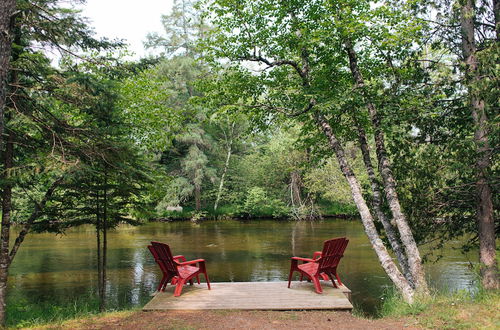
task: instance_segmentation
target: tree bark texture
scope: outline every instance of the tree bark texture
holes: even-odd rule
[[[493,0],[493,7],[495,22],[495,26],[496,38],[497,42],[500,42],[500,0]]]
[[[401,244],[394,227],[382,209],[382,195],[379,183],[372,164],[370,153],[365,130],[358,123],[357,127],[358,133],[358,139],[362,153],[362,156],[369,179],[373,196],[372,206],[376,216],[383,226],[388,239],[401,267],[401,269],[405,277],[414,288],[414,282],[408,263],[407,257]]]
[[[379,170],[383,181],[386,199],[398,229],[401,241],[405,249],[416,290],[424,294],[428,294],[428,288],[420,254],[409,225],[400,205],[398,195],[396,189],[396,182],[393,176],[390,162],[385,147],[384,134],[381,127],[380,118],[377,112],[375,105],[365,98],[366,105],[368,109],[374,131]],[[356,53],[351,42],[347,40],[345,45],[349,60],[351,72],[357,87],[363,92],[364,86],[364,81],[358,66]]]
[[[343,148],[333,132],[331,127],[325,118],[321,114],[316,114],[316,121],[319,128],[327,138],[330,146],[337,158],[340,168],[348,183],[351,189],[353,199],[355,203],[359,213],[367,235],[372,245],[383,268],[391,280],[402,294],[403,298],[409,303],[413,302],[415,291],[397,267],[380,238],[376,229],[372,215],[363,196],[361,187],[356,177],[345,156]]]
[[[10,175],[13,164],[13,157],[14,137],[12,132],[10,132],[5,145],[4,160],[4,165],[2,178],[4,182],[2,192],[2,213],[0,239],[0,325],[5,325],[6,309],[6,299],[8,274],[10,263],[9,249],[10,233],[11,220],[12,200],[12,184]]]
[[[0,157],[3,151],[4,131],[5,130],[4,113],[6,107],[8,87],[8,77],[10,66],[10,61],[12,45],[13,16],[16,6],[16,0],[2,0],[0,3]]]
[[[6,302],[8,273],[11,260],[9,254],[10,232],[12,204],[12,191],[13,185],[11,179],[11,170],[13,166],[14,154],[14,134],[11,130],[7,135],[7,141],[4,143],[6,132],[6,123],[7,119],[6,110],[8,105],[7,96],[9,92],[9,79],[13,82],[17,82],[17,74],[10,71],[10,63],[11,55],[18,59],[18,54],[12,54],[12,42],[20,38],[19,34],[14,33],[14,21],[13,17],[16,5],[16,1],[10,0],[0,1],[0,161],[3,161],[3,171],[0,176],[3,180],[1,187],[2,198],[2,212],[0,236],[0,326],[5,326],[6,318]]]
[[[478,59],[476,53],[474,18],[475,5],[473,0],[465,0],[461,8],[460,19],[462,38],[462,51],[466,69],[466,79],[469,95],[471,111],[475,126],[474,141],[476,145],[477,156],[475,165],[476,169],[476,201],[477,205],[476,218],[478,229],[482,284],[485,289],[499,289],[498,268],[496,257],[495,226],[493,212],[492,193],[488,178],[488,171],[491,166],[491,150],[489,145],[488,130],[488,120],[485,109],[485,102],[480,96],[478,91],[472,86],[480,80],[478,69]],[[495,7],[498,7],[498,3],[495,3]],[[499,14],[495,12],[495,17]]]

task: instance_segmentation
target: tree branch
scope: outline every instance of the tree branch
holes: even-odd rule
[[[263,57],[259,54],[255,54],[253,55],[249,55],[243,56],[236,58],[239,60],[243,60],[263,63],[267,65],[269,68],[271,67],[287,65],[292,66],[295,70],[300,76],[303,80],[306,77],[305,74],[297,62],[290,60],[280,60],[272,61]]]
[[[47,190],[44,196],[40,202],[35,202],[35,208],[32,213],[28,219],[24,224],[22,229],[18,235],[12,248],[9,254],[9,258],[8,263],[11,264],[20,246],[35,220],[39,218],[42,214],[47,201],[49,201],[57,187],[63,182],[65,175],[61,175],[60,177],[55,180]]]

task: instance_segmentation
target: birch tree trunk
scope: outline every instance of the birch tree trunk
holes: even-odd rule
[[[221,178],[218,189],[216,200],[214,206],[214,211],[216,211],[221,198],[224,182],[226,174],[228,169],[232,151],[231,148],[231,147],[228,148],[225,164],[223,170],[223,174],[222,172]]]
[[[301,190],[302,185],[302,181],[301,176],[299,171],[296,170],[291,172],[290,177],[290,195],[292,206],[294,209],[298,209],[302,207],[303,205]]]
[[[498,268],[496,257],[495,226],[493,214],[492,192],[488,180],[488,170],[491,166],[491,150],[489,145],[488,130],[488,120],[485,108],[485,102],[472,86],[480,80],[478,69],[478,61],[476,53],[474,18],[474,14],[475,4],[473,0],[465,0],[461,8],[460,18],[460,22],[462,33],[462,52],[466,67],[466,80],[469,94],[471,111],[475,126],[474,141],[476,145],[477,156],[476,163],[476,197],[477,209],[476,218],[478,229],[482,284],[487,289],[499,289]],[[494,5],[495,10],[499,9],[498,1]],[[495,18],[498,18],[498,12],[495,12]]]
[[[394,220],[395,221],[399,232],[400,238],[406,252],[410,269],[414,280],[416,290],[424,294],[428,294],[428,288],[420,254],[409,225],[400,205],[398,195],[396,189],[396,183],[392,173],[391,165],[385,147],[384,135],[380,123],[380,119],[374,104],[365,99],[366,105],[369,112],[374,131],[379,170],[383,181],[385,194]],[[356,53],[351,42],[347,39],[345,46],[349,59],[351,72],[357,87],[363,91],[364,87],[364,81],[358,66]]]
[[[383,268],[391,280],[401,293],[405,301],[411,304],[413,301],[415,291],[397,267],[380,238],[376,229],[372,215],[362,195],[362,189],[352,169],[348,163],[343,149],[340,143],[334,134],[330,125],[322,115],[317,114],[316,119],[317,125],[327,138],[330,146],[337,158],[340,168],[346,179],[351,189],[353,199],[360,215],[365,231],[378,258]]]
[[[235,124],[235,122],[233,122],[231,126],[230,130],[227,134],[225,133],[224,133],[226,136],[227,154],[224,166],[223,171],[219,185],[216,200],[214,206],[214,211],[216,211],[221,197],[225,178],[228,168],[229,168],[230,160],[232,154],[233,136]]]
[[[414,282],[408,263],[407,257],[401,245],[398,237],[393,226],[382,209],[382,195],[377,177],[376,176],[371,160],[369,147],[367,141],[365,130],[358,123],[357,127],[358,133],[358,139],[362,153],[364,163],[369,178],[373,196],[373,209],[378,219],[382,224],[386,233],[388,239],[401,267],[403,274],[410,284],[414,287]]]
[[[495,26],[496,38],[497,42],[500,42],[500,0],[493,0],[493,9],[495,21]]]

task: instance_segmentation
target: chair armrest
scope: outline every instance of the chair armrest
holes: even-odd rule
[[[294,260],[308,262],[316,262],[316,260],[308,258],[297,257],[293,257],[290,259]]]
[[[314,260],[315,258],[315,260],[320,257],[322,256],[322,252],[320,251],[316,251],[315,253],[314,251],[313,258]]]
[[[177,262],[179,266],[189,265],[197,263],[203,263],[206,261],[203,259],[197,259],[195,260],[183,262]]]
[[[173,256],[173,259],[177,261],[179,261],[179,258],[181,262],[185,262],[186,260],[186,258],[182,255],[176,255],[178,256]]]

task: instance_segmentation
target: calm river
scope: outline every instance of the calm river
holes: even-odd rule
[[[281,222],[268,220],[246,222],[230,221],[207,221],[200,224],[193,224],[189,222],[151,223],[139,227],[121,226],[109,233],[108,276],[109,307],[116,309],[146,304],[161,278],[159,270],[146,247],[152,239],[170,244],[174,254],[183,254],[189,259],[206,258],[209,276],[213,282],[232,281],[282,281],[287,279],[291,255],[312,257],[313,251],[321,250],[323,240],[346,235],[350,241],[339,267],[339,273],[342,280],[352,290],[354,303],[368,313],[374,312],[389,281],[378,262],[359,221],[329,220],[318,222]],[[33,234],[28,237],[16,257],[10,272],[9,285],[9,301],[23,301],[27,303],[50,302],[54,304],[67,304],[68,297],[76,299],[87,296],[96,290],[96,266],[95,231],[91,226],[70,229],[64,236],[50,234]],[[435,253],[445,256],[436,263],[428,263],[426,266],[431,285],[442,290],[470,289],[474,276],[469,266],[477,262],[476,252],[465,255],[453,248],[453,244]]]

